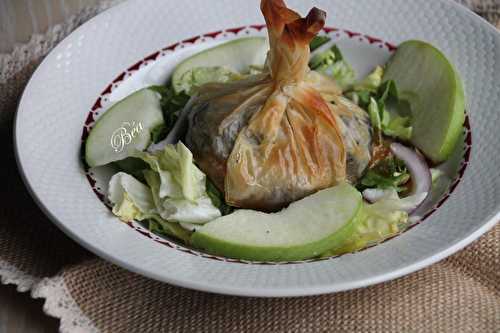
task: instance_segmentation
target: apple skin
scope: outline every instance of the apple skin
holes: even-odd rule
[[[441,51],[426,42],[416,40],[412,40],[402,43],[387,64],[383,81],[394,80],[398,89],[400,98],[410,103],[413,130],[410,142],[436,164],[447,160],[453,151],[463,131],[463,125],[465,118],[465,103],[464,90],[459,74]]]
[[[268,43],[264,37],[247,37],[230,41],[202,51],[184,60],[175,67],[172,77],[172,85],[176,93],[183,92],[181,81],[182,75],[189,70],[196,67],[204,67],[223,66],[235,71],[240,72],[244,71],[251,65],[263,65],[269,48]]]
[[[160,102],[161,97],[158,93],[148,88],[143,88],[131,94],[113,105],[99,118],[90,132],[85,144],[85,160],[89,167],[93,167],[105,165],[112,162],[123,160],[131,155],[136,150],[143,150],[147,148],[151,141],[151,131],[156,127],[164,124],[164,120]],[[130,140],[125,142],[123,138],[127,138]],[[113,144],[118,144],[114,148]]]
[[[191,239],[193,246],[204,250],[208,253],[233,258],[256,261],[288,261],[303,260],[316,257],[329,250],[344,243],[354,232],[358,223],[362,222],[364,218],[363,209],[363,203],[358,191],[348,184],[338,186],[348,186],[355,203],[352,210],[349,214],[348,220],[341,222],[341,226],[330,234],[325,234],[318,238],[307,240],[302,243],[288,244],[276,244],[271,246],[257,243],[250,244],[240,237],[245,237],[244,231],[236,232],[237,237],[219,237],[216,230],[206,231],[203,227],[194,232]],[[297,232],[304,234],[308,233],[309,223],[314,223],[314,219],[304,219],[300,216],[301,204],[302,200],[296,202],[290,207],[285,209],[278,213],[268,214],[250,210],[240,210],[232,214],[215,220],[209,223],[213,226],[224,221],[220,228],[231,228],[231,218],[235,221],[240,218],[237,214],[246,214],[247,223],[253,223],[257,229],[262,225],[260,221],[267,218],[271,215],[282,214],[288,209],[294,211],[285,213],[289,219],[299,219]],[[313,205],[318,193],[328,191],[336,187],[321,191],[306,198]],[[323,214],[318,208],[318,214],[325,216],[335,214],[332,212]],[[266,228],[261,228],[262,237],[265,238]],[[315,206],[308,209],[314,211]],[[335,201],[335,195],[330,198]],[[331,209],[335,209],[334,204]]]

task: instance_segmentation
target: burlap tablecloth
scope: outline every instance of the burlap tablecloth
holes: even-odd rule
[[[363,289],[329,295],[291,299],[259,299],[222,296],[188,290],[153,281],[127,271],[97,258],[69,239],[47,219],[33,202],[22,183],[16,168],[12,143],[12,122],[17,103],[25,84],[45,53],[59,40],[80,23],[99,10],[95,9],[86,11],[64,24],[0,59],[0,141],[2,145],[0,204],[0,274],[2,283],[15,283],[20,291],[31,291],[32,297],[46,297],[44,309],[46,313],[61,319],[61,331],[68,332],[308,332],[500,332],[500,229],[499,225],[478,241],[459,253],[426,269],[394,281]],[[500,28],[500,3],[496,0],[459,0]]]

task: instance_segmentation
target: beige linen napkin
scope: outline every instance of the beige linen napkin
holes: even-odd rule
[[[33,297],[42,297],[46,299],[44,310],[50,315],[61,318],[61,332],[320,332],[500,332],[500,229],[499,225],[478,241],[459,253],[435,265],[400,279],[372,287],[329,295],[291,299],[263,299],[222,296],[188,290],[153,281],[129,272],[95,257],[69,239],[46,218],[33,202],[22,183],[15,164],[12,142],[12,120],[22,90],[42,56],[77,24],[58,27],[56,37],[49,31],[48,36],[39,36],[34,43],[23,47],[27,52],[19,52],[9,55],[9,60],[0,62],[0,96],[0,138],[2,145],[0,204],[0,274],[2,283],[15,283],[20,291],[31,291]],[[460,0],[500,28],[500,8],[497,0]],[[97,11],[87,10],[71,22],[82,22]]]

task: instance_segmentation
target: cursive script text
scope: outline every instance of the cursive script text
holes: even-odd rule
[[[132,121],[130,122],[123,122],[121,127],[118,128],[112,133],[110,142],[112,147],[116,153],[122,152],[125,147],[131,143],[134,138],[138,136],[140,132],[144,130],[143,126],[141,122]]]

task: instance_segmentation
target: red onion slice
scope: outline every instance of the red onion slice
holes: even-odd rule
[[[381,204],[386,207],[391,211],[398,210],[404,211],[410,213],[415,211],[424,201],[429,194],[426,192],[412,195],[402,198],[400,198],[397,192],[393,187],[392,188],[382,190],[378,189],[365,189],[362,194],[365,200],[366,200],[372,204]]]
[[[431,188],[432,180],[430,170],[426,162],[422,156],[418,155],[416,151],[398,143],[392,143],[390,147],[391,150],[395,156],[403,161],[408,169],[412,182],[412,188],[410,196],[421,196],[422,198],[421,202],[413,209],[409,213],[414,212],[425,200],[429,195]],[[425,193],[425,196],[422,194]]]

